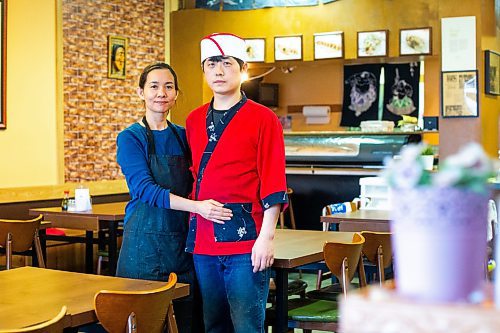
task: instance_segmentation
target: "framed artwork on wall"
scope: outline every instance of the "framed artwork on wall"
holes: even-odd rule
[[[424,27],[426,28],[404,29],[400,29],[400,43],[399,48],[401,56],[408,55],[428,55],[432,53],[432,27]]]
[[[344,58],[343,32],[339,32],[335,32],[319,33],[314,34],[314,60],[322,59]]]
[[[6,41],[7,35],[6,36],[7,18],[7,0],[0,0],[0,34],[1,38],[0,49],[0,86],[1,84],[0,91],[0,129],[6,129],[6,45],[7,45]]]
[[[365,57],[388,56],[388,30],[379,30],[375,31],[357,32],[357,57]]]
[[[249,38],[244,40],[246,44],[247,61],[250,62],[264,62],[265,60],[265,39],[263,38]]]
[[[485,93],[492,95],[500,95],[500,54],[486,49],[485,54]]]
[[[442,72],[441,83],[441,108],[443,117],[478,117],[479,113],[478,94],[478,70],[469,70],[467,71],[456,71]]]
[[[284,36],[282,37],[274,37],[274,47],[275,53],[274,55],[275,61],[294,60],[302,60],[302,36]]]
[[[108,77],[118,79],[126,79],[126,68],[127,44],[127,38],[123,37],[115,36],[108,36]]]

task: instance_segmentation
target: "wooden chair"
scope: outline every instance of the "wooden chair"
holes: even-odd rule
[[[356,272],[359,268],[362,248],[365,241],[364,237],[360,233],[355,233],[351,242],[347,243],[335,242],[329,242],[325,243],[323,250],[325,261],[332,274],[340,281],[343,297],[347,298],[347,293],[350,287],[350,283],[354,277]],[[287,325],[291,328],[301,328],[305,331],[315,330],[338,331],[338,303],[334,301],[320,300],[312,300],[307,304],[295,307],[292,300],[288,302],[292,309],[288,311],[289,320]],[[366,282],[360,273],[360,285],[365,286]]]
[[[365,239],[365,243],[363,247],[362,253],[369,263],[376,264],[378,279],[381,286],[385,280],[385,269],[391,266],[393,257],[391,241],[391,232],[382,232],[362,231],[361,234]],[[364,272],[364,265],[361,266]]]
[[[291,229],[296,229],[295,217],[294,214],[292,200],[292,196],[294,192],[292,188],[287,188],[286,192],[288,196],[289,200],[288,205],[288,209],[290,220],[290,225]],[[284,229],[285,225],[285,213],[286,212],[282,211],[279,216],[280,226],[281,229]]]
[[[104,290],[100,291],[95,295],[94,302],[94,306],[97,317],[103,327],[110,333],[138,332],[159,333],[164,332],[164,328],[168,325],[168,333],[177,332],[177,327],[174,316],[172,303],[177,277],[175,273],[171,273],[168,282],[164,287],[153,290],[143,291],[110,291]]]
[[[39,267],[45,268],[45,264],[43,256],[38,231],[44,215],[40,215],[32,220],[12,220],[0,219],[0,248],[4,248],[6,253],[6,269],[12,269],[12,254],[17,253],[24,254],[33,247],[36,253]]]
[[[64,319],[66,316],[67,310],[66,306],[63,306],[58,314],[52,319],[42,323],[35,325],[27,327],[16,329],[0,329],[0,333],[20,333],[24,332],[37,333],[62,333],[65,326]]]

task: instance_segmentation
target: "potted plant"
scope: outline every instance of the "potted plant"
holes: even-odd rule
[[[425,170],[421,161],[424,145],[409,145],[404,147],[398,160],[387,159],[384,175],[391,189],[391,227],[395,260],[396,287],[400,294],[419,300],[439,302],[462,301],[470,301],[474,292],[480,291],[485,279],[485,267],[488,205],[489,195],[487,180],[494,175],[492,162],[484,152],[480,145],[471,142],[456,154],[445,159],[437,172]]]
[[[424,164],[424,169],[427,170],[433,170],[434,164],[434,151],[433,147],[429,145],[425,145],[422,149],[420,155],[421,153],[421,158]]]

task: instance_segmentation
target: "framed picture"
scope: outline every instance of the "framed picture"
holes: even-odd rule
[[[424,27],[426,28],[404,29],[400,29],[400,43],[399,48],[401,56],[408,55],[427,55],[432,53],[432,27]]]
[[[470,70],[468,71],[458,71],[442,72],[441,85],[441,95],[442,106],[441,108],[443,117],[476,117],[479,115],[478,94],[478,70]]]
[[[123,37],[115,36],[108,36],[108,78],[125,79],[126,77],[126,68],[127,44],[127,38]]]
[[[388,52],[388,30],[379,30],[375,31],[359,32],[357,34],[357,50],[358,48],[357,57],[366,57],[387,56]]]
[[[492,51],[486,50],[485,53],[485,93],[493,95],[500,95],[500,54]]]
[[[314,59],[325,59],[344,58],[343,32],[329,32],[327,33],[318,33],[314,34]]]
[[[265,39],[263,38],[250,38],[248,39],[244,39],[246,44],[247,60],[249,62],[264,62],[265,60]]]
[[[0,129],[6,129],[6,48],[7,44],[6,42],[7,34],[6,36],[7,18],[7,0],[0,0],[0,34],[1,38],[0,49],[0,86]]]
[[[274,55],[275,61],[292,60],[302,60],[302,36],[287,36],[285,37],[275,37],[274,42],[274,47],[275,53]]]

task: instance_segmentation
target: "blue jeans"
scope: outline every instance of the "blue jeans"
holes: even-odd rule
[[[198,255],[193,256],[195,268],[202,297],[205,327],[206,333],[255,333],[264,332],[265,308],[269,289],[270,269],[253,274],[250,254],[220,256]]]

